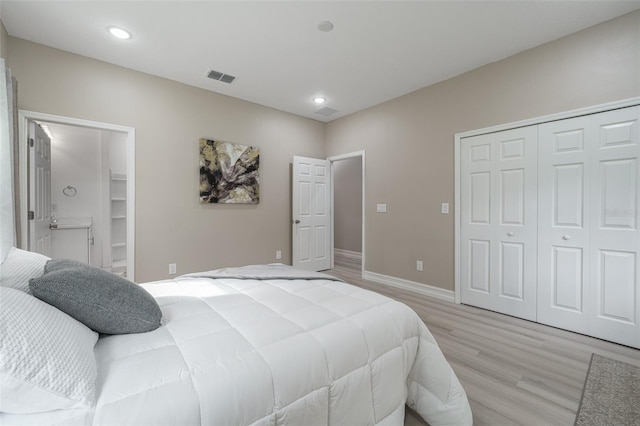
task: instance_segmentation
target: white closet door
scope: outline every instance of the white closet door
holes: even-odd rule
[[[461,140],[461,302],[535,321],[536,313],[536,266],[537,214],[536,200],[537,170],[537,128],[533,126],[468,138]]]
[[[638,229],[640,190],[640,176],[638,165],[640,150],[639,133],[640,107],[632,107],[539,125],[539,168],[538,321],[544,323],[606,339],[631,346],[640,347],[640,287],[638,283],[640,267],[640,233]]]
[[[591,172],[592,176],[591,197],[591,212],[592,224],[591,243],[590,328],[591,335],[640,348],[640,286],[638,282],[640,269],[640,233],[637,228],[640,211],[640,177],[638,166],[640,151],[639,129],[640,107],[632,107],[594,115],[596,130],[591,146]]]
[[[539,125],[538,160],[538,212],[539,228],[538,251],[538,322],[582,333],[588,333],[587,308],[589,273],[590,204],[589,157],[589,138],[595,129],[591,117],[583,117],[575,119],[563,120]]]

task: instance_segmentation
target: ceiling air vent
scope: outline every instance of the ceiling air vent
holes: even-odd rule
[[[236,77],[231,75],[222,73],[217,71],[212,70],[208,72],[207,77],[215,80],[230,84],[234,81]]]
[[[329,107],[324,107],[314,112],[317,114],[319,114],[327,117],[339,111]]]

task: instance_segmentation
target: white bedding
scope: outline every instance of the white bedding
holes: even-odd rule
[[[409,307],[383,296],[340,282],[322,279],[253,279],[184,277],[180,279],[142,284],[158,301],[163,313],[163,326],[149,333],[101,337],[95,348],[98,370],[96,402],[93,408],[28,415],[0,415],[0,424],[191,425],[292,425],[360,424],[403,425],[405,402],[433,425],[468,425],[472,423],[471,411],[464,391],[426,326]]]

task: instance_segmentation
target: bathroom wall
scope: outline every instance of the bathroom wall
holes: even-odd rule
[[[120,174],[126,174],[126,134],[122,133],[51,123],[46,123],[52,131],[54,137],[52,141],[52,186],[51,190],[52,210],[57,218],[75,217],[91,217],[94,243],[90,248],[91,264],[98,267],[111,267],[110,249],[111,215],[109,209],[109,171]],[[78,238],[78,233],[62,230],[56,230],[51,238],[58,239],[54,247],[61,243],[73,244],[78,242],[69,238]],[[74,187],[77,192],[75,196],[66,196],[62,190],[68,186]],[[60,257],[54,252],[53,257]]]
[[[76,217],[92,217],[93,233],[95,244],[91,246],[91,265],[102,267],[102,247],[101,243],[104,233],[100,225],[103,221],[102,215],[103,207],[101,196],[101,139],[99,130],[48,123],[53,133],[51,158],[52,162],[51,189],[52,211],[57,218]],[[70,244],[76,244],[79,234],[68,230],[58,230],[53,232],[54,248],[61,241]],[[62,192],[68,185],[76,189],[75,196],[67,196]],[[60,257],[54,250],[53,257]],[[67,192],[73,195],[73,190]]]

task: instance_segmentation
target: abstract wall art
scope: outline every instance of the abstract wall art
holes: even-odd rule
[[[199,140],[200,152],[200,203],[228,203],[257,204],[259,200],[259,148],[250,146],[204,139]]]

